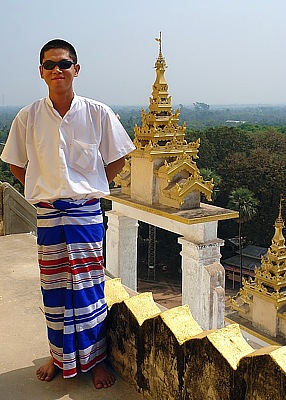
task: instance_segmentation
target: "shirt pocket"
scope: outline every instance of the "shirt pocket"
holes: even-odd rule
[[[73,139],[70,143],[69,161],[69,165],[74,169],[80,172],[88,172],[95,171],[96,167],[96,163],[98,151],[98,144],[92,144],[86,143]]]

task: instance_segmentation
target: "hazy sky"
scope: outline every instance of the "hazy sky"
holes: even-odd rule
[[[174,104],[190,104],[196,101],[202,101],[212,104],[246,104],[254,103],[271,104],[286,103],[286,0],[94,0],[50,0],[46,1],[24,0],[0,0],[0,26],[1,48],[0,77],[0,105],[25,105],[47,94],[45,83],[40,79],[38,71],[38,56],[40,48],[50,39],[61,38],[71,42],[77,49],[81,70],[75,84],[75,91],[79,94],[99,100],[111,105],[148,105],[152,87],[155,77],[154,64],[158,54],[158,44],[154,39],[162,31],[164,56],[168,66],[165,75]]]

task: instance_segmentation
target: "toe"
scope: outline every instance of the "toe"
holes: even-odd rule
[[[44,374],[42,370],[40,369],[39,368],[36,372],[36,374],[39,380],[44,380]]]
[[[106,367],[103,363],[98,365],[92,369],[94,385],[96,389],[107,388],[113,385],[115,381],[115,377],[113,375]]]

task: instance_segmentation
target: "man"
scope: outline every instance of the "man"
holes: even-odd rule
[[[37,370],[37,375],[40,380],[51,381],[60,368],[65,378],[77,375],[77,363],[83,372],[92,371],[95,388],[109,387],[115,382],[114,376],[106,367],[104,363],[106,356],[106,335],[105,320],[107,309],[104,294],[104,270],[102,251],[102,242],[104,231],[99,199],[109,193],[109,184],[120,171],[125,163],[124,156],[134,149],[134,145],[111,109],[102,103],[76,95],[73,90],[73,79],[78,76],[80,70],[75,49],[70,43],[60,39],[54,39],[44,45],[40,53],[40,75],[48,87],[48,97],[37,101],[21,110],[14,119],[1,159],[10,164],[11,173],[25,186],[25,198],[37,207],[38,243],[38,252],[44,308],[46,318],[51,357],[48,362]]]

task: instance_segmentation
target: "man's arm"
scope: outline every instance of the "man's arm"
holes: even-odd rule
[[[12,164],[10,164],[10,170],[13,175],[24,185],[25,183],[25,179],[26,169],[24,168],[22,168]]]
[[[107,165],[105,169],[106,174],[108,181],[108,183],[111,183],[116,176],[122,169],[125,164],[125,157],[123,157]]]

